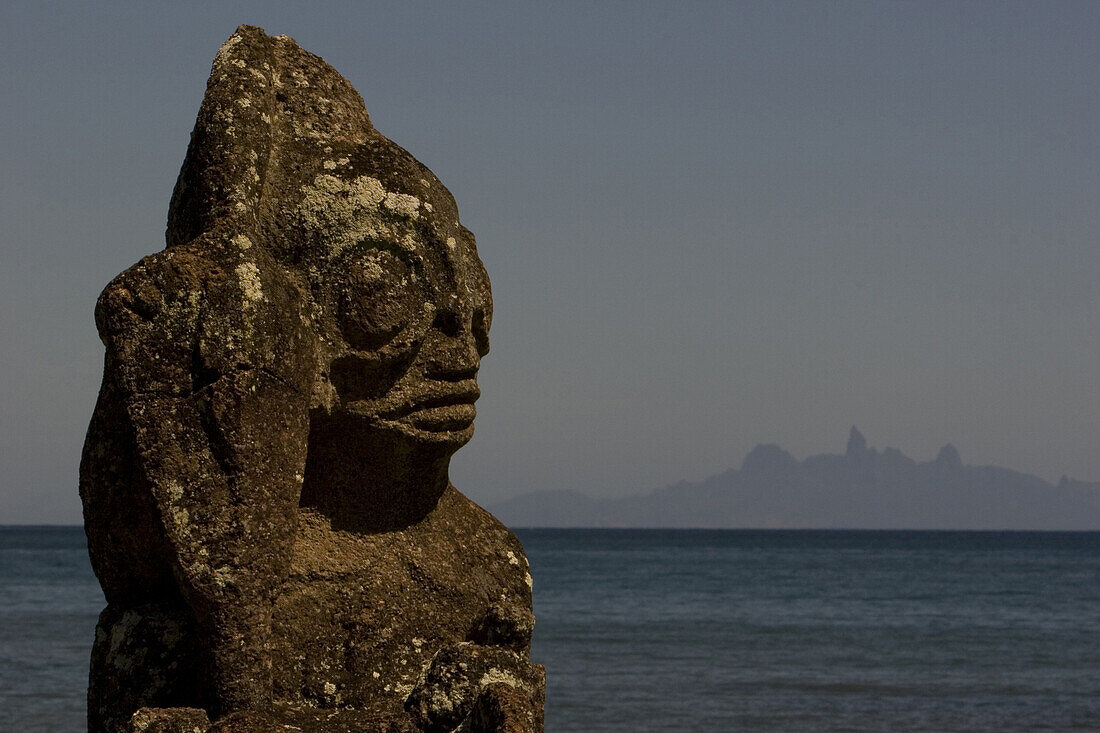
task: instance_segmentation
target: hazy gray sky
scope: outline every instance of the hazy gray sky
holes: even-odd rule
[[[856,423],[875,447],[894,446],[923,461],[950,440],[968,463],[995,463],[1053,478],[1100,479],[1100,2],[460,3],[7,2],[0,11],[0,522],[79,522],[76,466],[101,375],[102,350],[92,319],[94,300],[112,276],[162,246],[166,209],[215,51],[241,22],[288,34],[341,71],[362,92],[375,125],[433,169],[454,193],[492,278],[497,310],[474,441],[455,457],[455,484],[483,503],[534,489],[571,488],[597,495],[638,492],[734,466],[758,442],[778,442],[798,456],[843,450],[849,426]]]

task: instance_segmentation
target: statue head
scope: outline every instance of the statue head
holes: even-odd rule
[[[425,166],[373,128],[359,94],[333,68],[285,37],[269,37],[257,28],[242,26],[225,44],[215,59],[210,83],[173,199],[167,232],[170,247],[216,230],[245,232],[311,294],[312,318],[323,354],[313,395],[316,420],[339,419],[343,430],[363,431],[402,450],[422,449],[448,456],[472,437],[480,358],[487,352],[492,303],[488,277],[479,258],[472,233],[461,225],[453,196]]]
[[[459,223],[453,198],[430,171],[389,140],[379,137],[326,154],[327,169],[312,178],[291,214],[286,233],[292,256],[308,280],[317,308],[316,319],[330,349],[319,387],[319,408],[347,419],[361,421],[380,437],[454,451],[472,437],[480,358],[487,352],[492,303],[488,278],[477,253],[473,235]],[[394,170],[416,177],[391,175]]]
[[[488,279],[471,232],[461,225],[454,198],[429,169],[373,128],[361,97],[336,70],[286,37],[269,37],[260,29],[242,25],[218,52],[170,209],[167,236],[169,247],[204,241],[216,249],[228,242],[248,242],[254,258],[265,259],[306,294],[309,324],[317,340],[317,377],[312,389],[307,463],[301,503],[327,506],[334,515],[360,509],[365,496],[371,499],[367,513],[387,524],[407,521],[425,511],[446,485],[450,455],[472,438],[479,360],[487,351],[493,304]]]

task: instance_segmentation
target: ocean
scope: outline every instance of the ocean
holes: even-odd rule
[[[1100,730],[1100,533],[799,531],[570,530],[518,530],[533,568],[537,624],[532,658],[547,667],[546,730],[584,733],[606,731],[969,731]],[[21,733],[83,731],[87,664],[95,619],[104,602],[88,562],[80,527],[0,527],[0,732]]]

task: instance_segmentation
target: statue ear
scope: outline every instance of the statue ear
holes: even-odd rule
[[[270,217],[279,215],[295,202],[277,200],[280,193],[298,191],[323,162],[327,147],[361,143],[374,132],[361,96],[336,70],[286,36],[269,37],[259,28],[243,25],[224,43],[214,59],[207,87],[171,201],[165,238],[169,247],[188,242],[203,234],[228,225],[227,231],[267,231]],[[323,130],[311,121],[320,116],[326,121]]]

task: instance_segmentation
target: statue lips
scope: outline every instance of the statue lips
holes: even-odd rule
[[[413,397],[395,409],[384,414],[384,418],[388,420],[407,422],[411,427],[430,432],[452,432],[465,430],[471,426],[476,416],[475,402],[480,396],[480,390],[473,379],[455,383],[448,389],[435,390]]]

